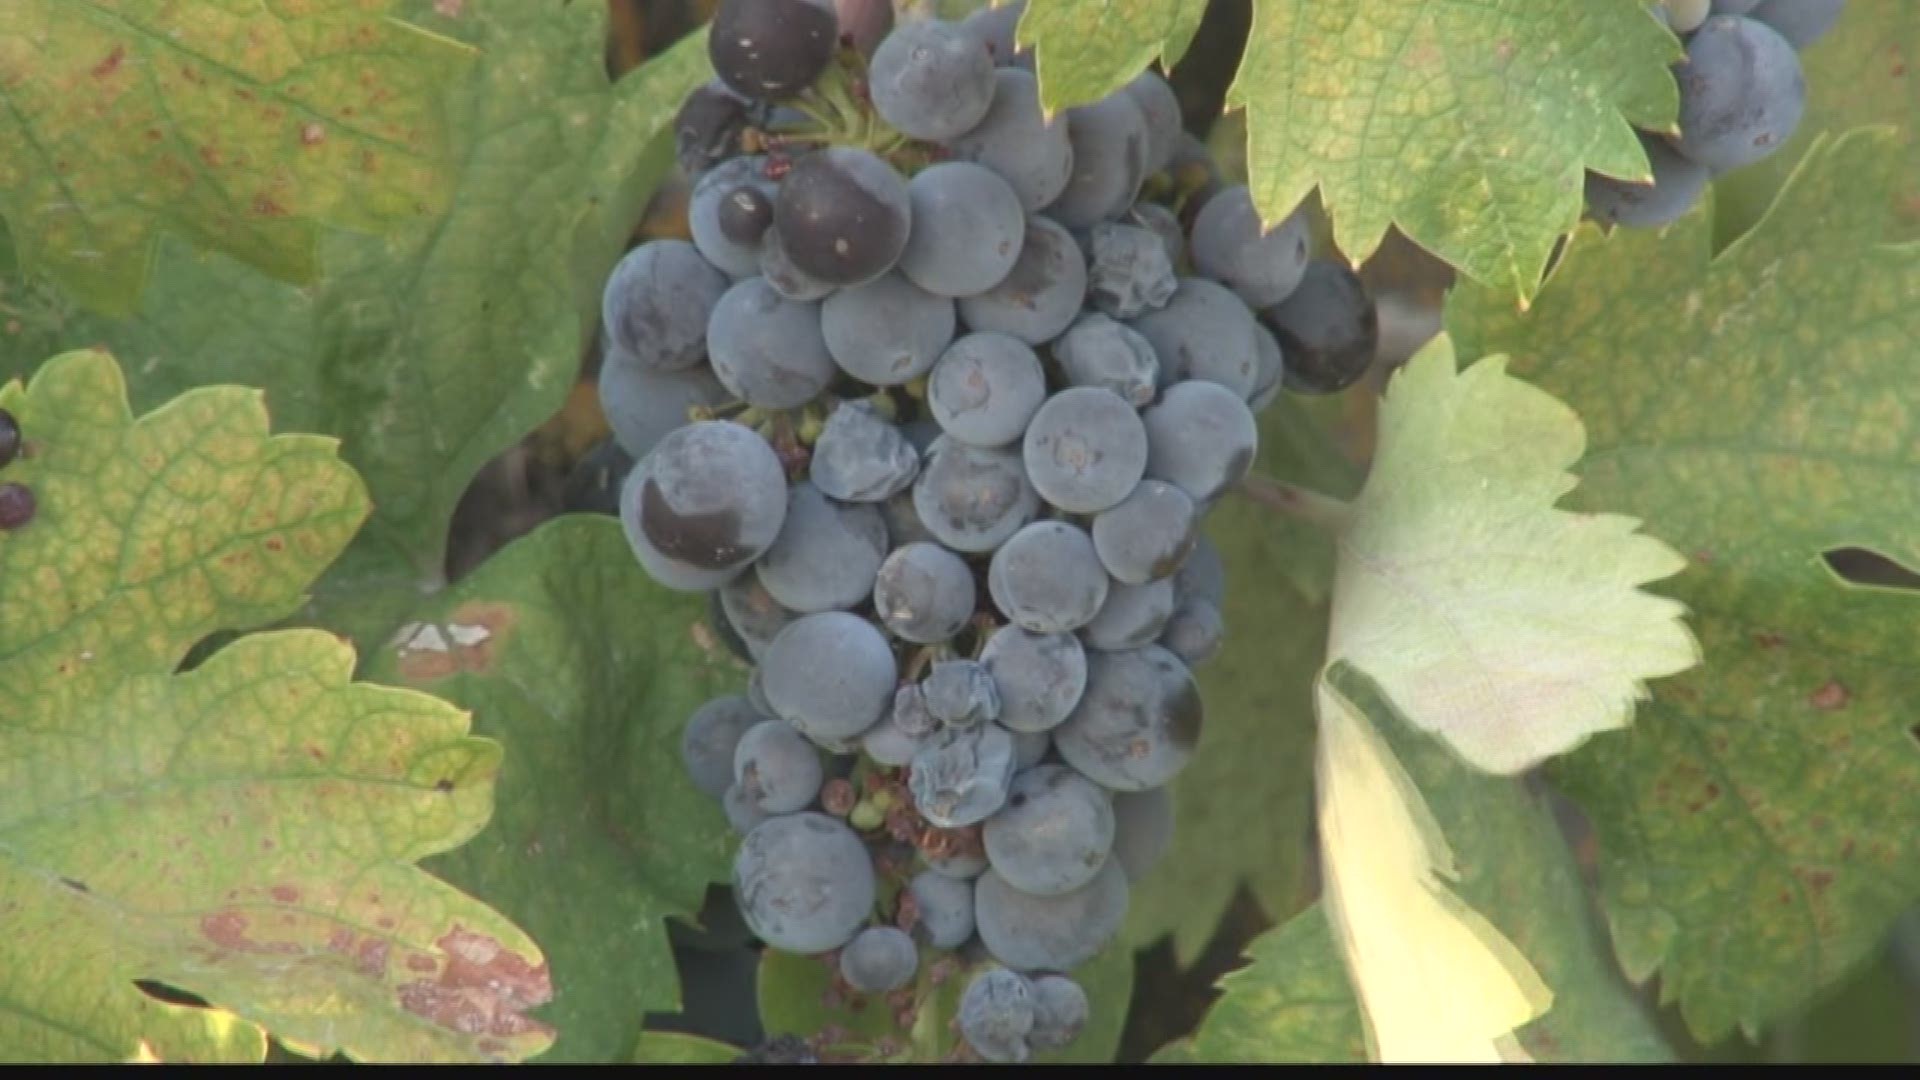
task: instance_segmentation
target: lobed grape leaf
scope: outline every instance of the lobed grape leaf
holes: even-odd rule
[[[1575,225],[1583,207],[1583,168],[1621,177],[1646,178],[1648,164],[1630,125],[1662,130],[1673,126],[1678,96],[1667,66],[1681,54],[1675,40],[1638,0],[1265,0],[1255,5],[1252,29],[1227,104],[1247,109],[1250,188],[1264,220],[1286,217],[1318,185],[1340,249],[1356,263],[1376,250],[1390,224],[1464,273],[1524,302],[1534,293],[1556,239]]]
[[[157,234],[168,229],[287,281],[306,282],[318,276],[320,223],[377,231],[428,218],[444,204],[448,167],[440,96],[469,58],[460,45],[386,15],[394,0],[305,4],[186,0],[162,5],[61,0],[11,0],[0,14],[0,206],[25,264],[50,276],[91,308],[130,313],[149,274]]]
[[[507,747],[493,823],[470,843],[427,864],[435,873],[497,905],[541,940],[552,968],[556,998],[541,1015],[559,1030],[550,1060],[617,1062],[632,1051],[645,1011],[676,1011],[681,999],[664,919],[693,917],[709,883],[729,875],[728,836],[719,805],[691,786],[678,751],[683,721],[707,699],[739,688],[745,670],[706,629],[704,599],[670,592],[652,582],[637,564],[615,519],[570,514],[506,546],[460,584],[423,604],[367,664],[371,677],[432,692],[474,712],[477,731]]]
[[[1195,669],[1205,707],[1205,725],[1196,753],[1171,785],[1177,839],[1155,870],[1133,886],[1128,915],[1128,938],[1143,947],[1171,933],[1177,961],[1189,964],[1208,944],[1239,887],[1248,886],[1269,916],[1284,918],[1307,901],[1306,864],[1310,840],[1313,678],[1324,658],[1333,547],[1325,534],[1242,497],[1225,500],[1209,515],[1205,530],[1220,552],[1226,574],[1225,639],[1221,653]],[[1288,479],[1346,496],[1358,484],[1357,470],[1336,452],[1322,424],[1302,399],[1285,395],[1262,415],[1259,474]]]
[[[799,956],[769,948],[763,954],[757,982],[760,1017],[768,1035],[799,1034],[818,1044],[825,1060],[861,1063],[949,1062],[963,1059],[955,1017],[961,995],[978,968],[967,969],[948,961],[937,975],[935,968],[944,955],[922,948],[920,969],[912,989],[919,1003],[910,1026],[902,1029],[883,996],[844,996],[833,987],[838,975],[830,957]],[[1133,987],[1133,954],[1124,942],[1116,942],[1068,974],[1081,985],[1089,1000],[1089,1020],[1074,1042],[1061,1049],[1033,1054],[1034,1063],[1112,1063],[1117,1052]]]
[[[1207,5],[1186,0],[1082,0],[1076,3],[1029,3],[1016,29],[1016,45],[1034,50],[1041,102],[1047,112],[1092,102],[1122,88],[1156,59],[1168,70],[1180,60],[1198,29]]]
[[[1682,556],[1617,514],[1561,512],[1551,506],[1574,485],[1566,470],[1580,457],[1584,440],[1578,417],[1554,398],[1506,374],[1504,357],[1490,357],[1457,372],[1452,344],[1442,335],[1395,374],[1382,401],[1379,439],[1370,476],[1341,533],[1328,656],[1364,669],[1423,731],[1437,732],[1467,761],[1486,771],[1515,774],[1578,744],[1594,732],[1624,727],[1648,679],[1687,669],[1699,661],[1699,649],[1681,621],[1680,605],[1637,588],[1681,570]]]
[[[342,436],[346,455],[366,479],[377,507],[366,528],[320,584],[306,618],[349,633],[366,648],[381,642],[421,597],[443,587],[449,519],[476,470],[559,408],[576,378],[587,313],[576,280],[605,275],[632,223],[621,210],[663,174],[671,159],[652,149],[681,96],[707,74],[703,38],[690,38],[610,89],[604,72],[605,6],[579,3],[557,8],[508,0],[470,0],[441,12],[421,0],[408,9],[419,24],[475,44],[481,57],[450,99],[456,182],[448,208],[426,228],[386,240],[333,232],[325,238],[327,279],[304,291],[265,279],[229,258],[198,256],[177,241],[162,244],[159,273],[135,316],[109,320],[80,311],[42,280],[11,273],[0,280],[0,375],[25,370],[50,350],[102,342],[127,360],[136,403],[153,404],[194,385],[231,380],[261,386],[281,423]]]
[[[523,1013],[546,1000],[546,971],[536,946],[503,917],[416,868],[416,860],[464,842],[487,820],[500,747],[468,735],[466,714],[429,696],[350,682],[354,651],[325,632],[291,631],[240,638],[185,675],[174,672],[190,646],[208,634],[283,618],[368,513],[365,490],[324,437],[269,434],[260,394],[231,386],[194,390],[134,421],[118,366],[102,352],[54,357],[30,381],[0,388],[0,405],[20,420],[29,451],[4,471],[39,499],[32,521],[0,537],[0,906],[8,932],[0,947],[0,1056],[10,1060],[261,1060],[266,1029],[316,1057],[339,1050],[364,1059],[521,1059],[547,1046],[551,1032]],[[162,1003],[134,985],[138,979],[180,988],[213,1003],[209,1010]]]
[[[1913,125],[1920,116],[1920,87],[1908,73],[1910,59],[1920,55],[1920,7],[1907,0],[1849,0],[1833,30],[1800,54],[1808,91],[1805,114],[1793,138],[1764,160],[1715,179],[1716,233],[1723,243],[1747,231],[1763,215],[1815,139],[1823,133],[1837,133],[1865,125],[1896,124],[1905,167],[1881,197],[1890,200],[1901,237],[1911,237],[1920,231],[1920,143],[1913,138]]]
[[[1898,231],[1885,193],[1908,180],[1904,139],[1884,128],[1817,140],[1766,216],[1746,235],[1713,258],[1710,206],[1661,231],[1576,232],[1531,314],[1517,316],[1494,289],[1467,286],[1454,293],[1445,318],[1464,348],[1511,354],[1514,369],[1581,411],[1592,440],[1574,503],[1633,512],[1690,557],[1669,590],[1691,608],[1709,666],[1660,685],[1632,731],[1600,737],[1551,772],[1593,819],[1600,839],[1605,906],[1618,956],[1635,981],[1660,973],[1663,998],[1677,1001],[1692,1031],[1709,1042],[1737,1025],[1750,1033],[1840,980],[1873,952],[1896,917],[1920,896],[1920,804],[1898,795],[1920,789],[1920,759],[1909,704],[1920,690],[1911,626],[1917,609],[1907,590],[1849,585],[1822,561],[1823,552],[1854,546],[1920,566],[1920,501],[1911,417],[1912,343],[1920,334],[1920,251],[1882,241]]]
[[[1382,732],[1451,842],[1459,877],[1445,885],[1493,923],[1553,988],[1553,1009],[1520,1032],[1521,1048],[1539,1061],[1663,1061],[1673,1056],[1606,953],[1577,867],[1549,810],[1521,781],[1478,774],[1436,740],[1413,731],[1374,687],[1348,669],[1334,675],[1336,687]],[[1365,1061],[1367,1053],[1362,1022],[1323,903],[1256,939],[1248,948],[1249,965],[1221,979],[1222,994],[1193,1036],[1155,1058],[1214,1062]],[[1417,979],[1418,970],[1409,965],[1402,976]]]

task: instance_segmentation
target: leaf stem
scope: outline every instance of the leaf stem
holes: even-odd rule
[[[1257,474],[1248,474],[1239,485],[1240,493],[1258,504],[1325,531],[1337,533],[1348,527],[1352,519],[1352,508],[1349,503],[1314,490],[1289,482]]]

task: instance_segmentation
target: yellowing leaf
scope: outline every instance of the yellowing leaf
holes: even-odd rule
[[[1658,130],[1672,127],[1678,96],[1667,66],[1681,55],[1675,40],[1638,0],[1258,0],[1246,50],[1227,102],[1248,109],[1248,183],[1264,219],[1277,222],[1319,185],[1340,249],[1357,262],[1375,251],[1390,224],[1475,279],[1523,301],[1535,291],[1555,240],[1575,225],[1582,210],[1582,169],[1626,177],[1646,177],[1647,164],[1630,124]]]
[[[1042,104],[1049,111],[1092,102],[1122,88],[1157,58],[1169,67],[1179,60],[1198,29],[1207,5],[1191,0],[1031,0],[1017,27],[1017,44],[1022,48],[1033,48]]]
[[[318,222],[375,230],[432,214],[445,196],[440,93],[465,59],[463,48],[384,16],[394,0],[335,0],[313,3],[188,0],[159,4],[122,0],[9,0],[0,9],[0,206],[26,264],[43,270],[92,306],[118,312],[130,311],[144,283],[159,229],[173,229],[284,280],[309,281],[316,273]]]
[[[1567,470],[1580,455],[1585,440],[1578,417],[1552,397],[1507,375],[1504,358],[1490,358],[1457,372],[1451,343],[1443,337],[1430,344],[1394,377],[1383,402],[1375,464],[1341,539],[1328,658],[1364,669],[1419,730],[1435,732],[1476,768],[1515,773],[1576,745],[1593,733],[1626,726],[1648,680],[1695,665],[1700,651],[1682,622],[1680,604],[1642,592],[1637,586],[1679,572],[1684,560],[1659,540],[1635,533],[1636,521],[1619,515],[1557,511],[1552,505],[1574,485]]]
[[[1523,954],[1496,928],[1449,889],[1446,881],[1458,877],[1454,857],[1422,795],[1369,719],[1324,679],[1316,692],[1320,720],[1316,778],[1324,877],[1323,905],[1347,964],[1366,1025],[1372,1060],[1389,1063],[1502,1061],[1524,1059],[1511,1037],[1515,1029],[1547,1011],[1553,996]]]
[[[552,1034],[525,1013],[552,993],[538,948],[504,918],[413,865],[474,835],[490,813],[500,747],[468,735],[468,715],[428,695],[352,683],[353,649],[329,633],[307,630],[242,637],[184,675],[175,671],[190,647],[210,633],[285,617],[367,514],[366,493],[329,438],[269,434],[259,393],[226,386],[192,391],[134,421],[113,359],[99,352],[55,357],[27,384],[0,388],[0,405],[19,419],[29,450],[0,474],[35,491],[39,510],[26,525],[0,535],[0,926],[0,1060],[259,1060],[266,1026],[290,1046],[377,1059],[519,1059],[545,1048]],[[160,1003],[134,982],[148,979],[210,1000],[212,1010]]]

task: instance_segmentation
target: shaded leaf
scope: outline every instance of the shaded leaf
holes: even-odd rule
[[[468,0],[456,16],[439,15],[423,0],[411,9],[422,25],[473,41],[482,51],[470,77],[451,97],[456,183],[449,208],[426,229],[388,240],[333,232],[325,242],[328,277],[313,290],[296,289],[265,279],[230,259],[197,256],[177,241],[162,244],[160,269],[137,314],[123,321],[87,316],[35,278],[0,279],[0,373],[22,372],[48,352],[74,344],[105,343],[126,360],[136,404],[151,404],[203,382],[239,381],[264,387],[274,415],[284,424],[338,435],[372,491],[376,512],[352,547],[319,585],[307,618],[350,633],[364,648],[383,640],[418,599],[443,587],[449,519],[476,470],[559,408],[578,371],[583,323],[574,277],[604,276],[631,222],[615,221],[616,193],[631,205],[629,177],[644,171],[648,147],[686,89],[705,77],[705,49],[693,38],[609,89],[603,66],[605,5],[581,3],[555,8],[506,0]]]
[[[469,55],[457,44],[387,16],[394,0],[351,0],[347,3],[250,5],[194,0],[159,5],[12,0],[0,16],[0,204],[26,265],[51,277],[92,308],[131,312],[148,275],[157,233],[169,229],[284,280],[308,282],[319,272],[318,224],[383,230],[429,217],[445,203],[447,168],[441,97]]]
[[[39,497],[35,519],[0,539],[0,763],[0,908],[10,932],[0,946],[0,1055],[12,1060],[259,1060],[266,1048],[258,1023],[316,1057],[339,1049],[361,1058],[426,1060],[517,1059],[545,1048],[551,1033],[523,1014],[549,992],[538,948],[504,918],[412,865],[471,837],[490,813],[499,746],[467,735],[467,715],[429,696],[352,683],[353,649],[324,632],[294,631],[241,638],[183,676],[173,668],[201,636],[283,617],[367,513],[366,494],[327,438],[269,435],[259,394],[230,386],[191,391],[135,422],[115,362],[97,351],[55,357],[30,382],[0,391],[30,440],[30,453],[5,470]],[[136,978],[181,988],[215,1004],[208,1010],[161,1005],[134,986]]]
[[[1709,662],[1705,668],[1659,684],[1631,731],[1602,737],[1552,769],[1599,830],[1606,912],[1623,966],[1638,981],[1660,972],[1662,991],[1705,1042],[1739,1026],[1749,1031],[1805,1003],[1871,956],[1896,916],[1920,897],[1920,804],[1892,794],[1920,790],[1920,749],[1909,730],[1920,678],[1911,629],[1917,608],[1907,591],[1849,586],[1822,564],[1823,551],[1857,545],[1920,566],[1920,503],[1911,415],[1913,341],[1920,337],[1920,251],[1881,242],[1898,231],[1884,194],[1906,179],[1902,140],[1883,128],[1817,141],[1771,211],[1749,234],[1712,259],[1709,207],[1661,231],[1577,232],[1532,313],[1518,317],[1497,293],[1471,286],[1455,292],[1446,319],[1465,350],[1507,352],[1516,371],[1580,410],[1591,443],[1573,503],[1631,512],[1690,557],[1687,571],[1663,587],[1688,605]]]
[[[1435,739],[1411,730],[1374,685],[1345,667],[1333,675],[1338,692],[1379,731],[1447,837],[1458,876],[1434,886],[1447,889],[1487,918],[1553,989],[1552,1009],[1518,1034],[1521,1048],[1540,1061],[1663,1061],[1672,1055],[1608,956],[1595,923],[1584,883],[1548,808],[1519,781],[1478,774]],[[1250,965],[1221,979],[1223,993],[1193,1037],[1164,1053],[1201,1061],[1365,1061],[1366,1049],[1359,1013],[1323,905],[1316,905],[1249,945]],[[1438,998],[1431,1003],[1436,1015],[1449,1015],[1459,1002]],[[1418,980],[1422,973],[1410,960],[1398,972],[1403,979]],[[1454,993],[1470,998],[1471,988],[1454,985]],[[1441,981],[1459,976],[1457,971],[1444,971]]]
[[[540,1015],[560,1031],[550,1060],[616,1061],[640,1038],[642,1013],[676,1011],[681,1000],[665,920],[697,913],[708,882],[727,877],[729,840],[719,805],[692,787],[678,749],[685,719],[707,699],[738,688],[744,673],[706,629],[703,599],[667,592],[644,575],[612,517],[563,516],[506,547],[460,584],[423,605],[367,663],[371,677],[428,690],[474,712],[476,730],[508,748],[494,820],[473,842],[428,864],[435,872],[497,905],[541,940],[552,966],[556,1000]]]

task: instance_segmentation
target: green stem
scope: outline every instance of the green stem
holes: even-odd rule
[[[1339,533],[1351,524],[1352,508],[1349,503],[1296,484],[1251,473],[1240,483],[1240,493],[1258,504],[1329,532]]]

